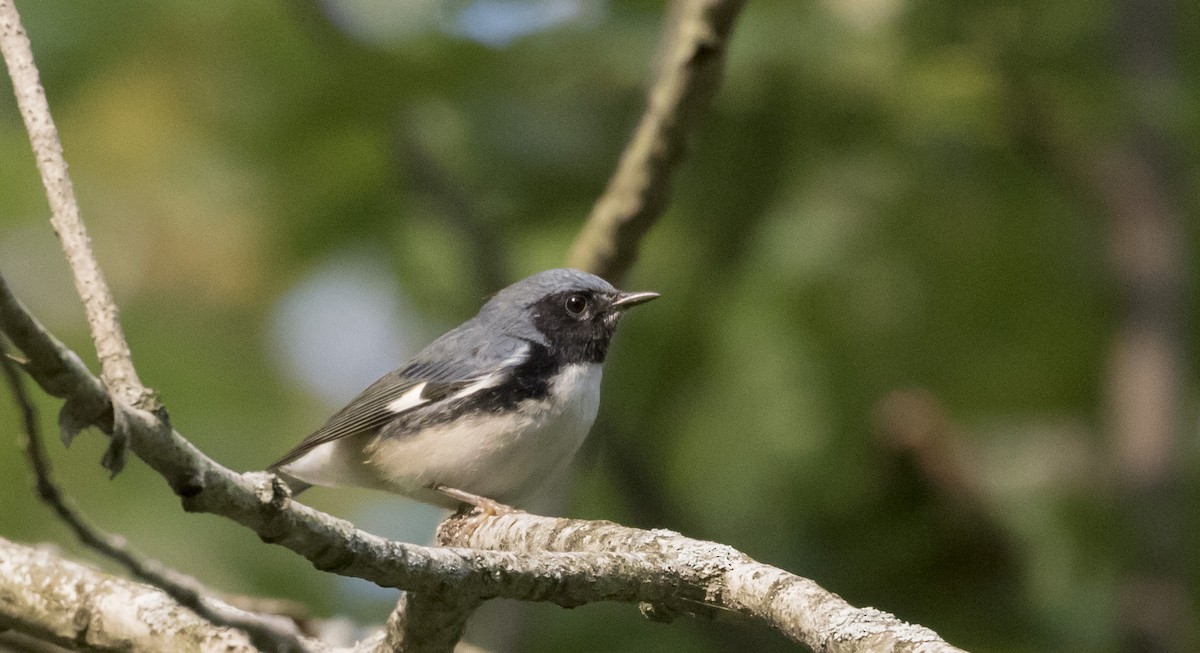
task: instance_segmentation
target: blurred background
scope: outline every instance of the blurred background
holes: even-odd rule
[[[664,298],[627,318],[610,357],[600,417],[558,512],[717,540],[820,583],[855,604],[874,606],[927,626],[970,651],[1189,651],[1197,646],[1195,301],[1198,115],[1197,4],[1160,0],[1025,2],[923,0],[754,0],[735,29],[725,82],[680,171],[669,212],[651,232],[625,287],[660,291]],[[141,378],[161,394],[177,428],[216,460],[237,470],[262,469],[368,383],[471,314],[491,292],[529,273],[559,265],[641,112],[665,13],[662,4],[629,0],[339,0],[241,3],[20,1],[97,254],[114,287]],[[226,591],[290,598],[367,625],[384,621],[396,593],[320,573],[298,557],[216,517],[184,514],[161,480],[136,461],[112,482],[96,464],[107,442],[96,434],[51,449],[65,486],[98,524],[125,535],[143,551]],[[95,367],[84,318],[47,219],[48,210],[11,94],[0,97],[0,271],[37,316]],[[644,621],[630,605],[592,605],[569,611],[537,604],[507,640],[512,651],[783,651],[795,646],[757,630],[682,620],[669,627]],[[441,513],[391,495],[315,489],[304,500],[380,534],[425,543]],[[89,557],[32,494],[22,458],[11,444],[0,458],[0,535],[27,542],[56,541],[74,556]],[[14,442],[17,412],[2,400],[0,420]],[[40,398],[47,433],[54,433],[55,402]]]

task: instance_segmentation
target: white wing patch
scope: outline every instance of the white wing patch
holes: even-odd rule
[[[479,391],[498,385],[509,378],[513,369],[521,364],[528,358],[529,346],[525,345],[511,356],[500,363],[496,371],[481,378],[460,390],[449,398],[453,400],[461,399]]]
[[[463,388],[450,397],[451,400],[460,399],[468,396],[474,393],[499,384],[506,376],[503,372],[497,372],[485,376],[471,384]]]
[[[387,404],[386,408],[390,411],[398,414],[409,410],[420,405],[428,402],[428,399],[422,398],[421,394],[427,384],[425,383],[419,383],[399,397],[391,402]]]

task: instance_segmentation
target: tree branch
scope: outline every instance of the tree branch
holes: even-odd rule
[[[372,653],[450,653],[455,650],[470,617],[478,606],[483,602],[481,598],[462,594],[454,585],[449,585],[441,592],[403,593],[395,609],[389,617],[383,639]]]
[[[0,537],[0,629],[12,629],[67,648],[128,653],[132,651],[183,651],[187,650],[256,651],[242,631],[215,626],[180,606],[162,591],[104,573],[64,559],[47,551],[16,544]]]
[[[35,409],[26,394],[22,380],[4,349],[0,346],[0,364],[21,413],[26,455],[34,474],[37,493],[71,529],[83,544],[120,564],[135,577],[161,589],[179,604],[219,627],[231,627],[244,631],[258,648],[268,651],[303,653],[310,650],[287,620],[276,617],[267,617],[240,610],[231,610],[211,600],[212,594],[195,579],[168,568],[157,561],[145,559],[133,550],[121,539],[90,525],[65,496],[53,478],[49,461],[45,454]]]
[[[708,109],[721,81],[725,52],[736,20],[745,0],[678,0],[671,12],[677,19],[668,21],[661,51],[662,61],[657,78],[648,93],[647,107],[622,155],[618,166],[569,251],[569,265],[617,282],[636,259],[639,241],[666,209],[670,195],[671,179],[685,152],[688,137]]]
[[[625,562],[647,570],[643,583],[679,588],[668,602],[648,606],[654,616],[669,618],[677,614],[699,614],[710,617],[735,614],[772,629],[818,652],[832,653],[902,651],[928,653],[962,653],[928,628],[905,623],[888,613],[870,608],[856,608],[812,581],[756,561],[727,545],[696,540],[662,529],[647,531],[611,523],[544,517],[523,513],[484,518],[474,515],[449,519],[438,528],[441,545],[505,551],[533,556],[553,552],[587,552],[601,557],[620,550]],[[581,604],[590,601],[595,592],[605,592],[606,578],[598,577],[571,587],[571,595]]]
[[[46,190],[52,214],[51,221],[72,270],[77,291],[83,301],[92,336],[101,365],[104,382],[126,403],[148,409],[157,408],[152,392],[141,385],[131,360],[131,353],[118,318],[118,311],[110,290],[92,251],[90,239],[82,222],[63,152],[33,57],[32,50],[13,0],[0,0],[0,47],[11,77],[16,97],[35,155],[37,166]],[[114,461],[114,472],[120,470],[119,455]]]

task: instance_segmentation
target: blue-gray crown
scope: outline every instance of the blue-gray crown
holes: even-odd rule
[[[576,269],[566,268],[558,268],[537,273],[514,283],[500,291],[481,309],[480,314],[491,311],[519,307],[526,307],[551,294],[576,290],[606,293],[616,293],[617,289],[602,278]]]

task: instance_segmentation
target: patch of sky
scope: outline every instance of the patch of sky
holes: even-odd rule
[[[332,406],[342,405],[373,381],[415,354],[428,338],[421,318],[409,303],[382,256],[367,250],[351,250],[335,254],[303,277],[279,299],[273,313],[271,335],[272,345],[285,375]]]
[[[607,3],[597,0],[474,0],[447,3],[435,0],[323,0],[322,10],[333,24],[358,40],[378,46],[392,45],[438,30],[452,37],[474,41],[495,48],[503,48],[523,37],[571,24],[593,24],[604,15]]]

